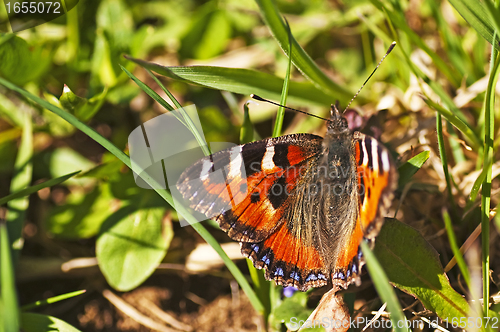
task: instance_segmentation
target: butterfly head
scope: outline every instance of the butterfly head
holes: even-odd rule
[[[338,103],[335,105],[331,104],[331,115],[329,120],[328,121],[327,127],[328,133],[334,134],[338,134],[349,133],[350,131],[348,127],[348,123],[346,119],[339,110],[338,107]]]

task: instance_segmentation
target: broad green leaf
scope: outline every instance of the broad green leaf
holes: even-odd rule
[[[444,272],[436,252],[421,235],[418,231],[394,219],[386,218],[384,226],[377,238],[374,252],[392,284],[407,293],[419,299],[426,309],[433,311],[442,319],[450,321],[454,318],[468,317],[469,307],[465,299],[451,287],[448,278]]]
[[[69,194],[64,205],[54,207],[49,213],[45,221],[45,229],[57,237],[70,239],[89,238],[98,234],[101,226],[108,217],[112,215],[114,211],[112,205],[116,206],[115,210],[120,206],[121,202],[113,197],[110,190],[110,184],[103,183],[88,194],[81,188],[75,189]]]
[[[279,101],[283,85],[283,79],[273,75],[253,70],[233,68],[204,66],[181,67],[169,67],[137,59],[128,58],[140,65],[157,73],[174,79],[215,89],[228,91],[245,95],[256,94],[262,97]],[[336,96],[326,94],[308,82],[290,82],[288,98],[291,103],[302,105],[309,105],[313,104],[322,106],[329,105],[335,102]]]
[[[133,206],[128,206],[111,215],[103,226],[96,244],[96,254],[101,270],[109,284],[114,288],[120,291],[128,291],[136,287],[146,280],[154,271],[165,255],[173,235],[171,222],[163,220],[164,208],[158,208],[142,209],[134,211]]]
[[[34,46],[30,45],[23,39],[17,36],[16,35],[3,43],[0,43],[0,77],[3,77],[12,82],[19,85],[23,85],[33,81],[40,77],[48,68],[50,64],[50,50],[40,46]]]
[[[49,180],[30,187],[24,189],[16,192],[4,197],[0,198],[0,206],[11,200],[22,197],[27,196],[40,190],[44,188],[51,187],[63,182],[68,179],[79,173],[80,172],[74,172],[69,174],[68,174],[61,177]]]
[[[7,331],[19,331],[19,312],[16,289],[10,244],[5,223],[5,221],[0,219],[0,329]]]
[[[398,187],[403,187],[411,178],[423,165],[426,162],[430,155],[430,151],[423,151],[409,160],[398,168],[399,178],[399,183]]]
[[[308,308],[307,307],[308,293],[297,291],[290,297],[284,298],[280,305],[274,308],[272,314],[273,320],[269,323],[273,326],[280,326],[283,322],[287,328],[291,331],[297,331],[301,326],[307,319],[313,310]]]
[[[73,150],[67,147],[63,147],[55,150],[53,152],[50,156],[50,162],[49,166],[51,175],[55,177],[62,176],[71,172],[80,171],[85,171],[89,170],[95,166],[95,164],[89,160]],[[78,178],[73,178],[68,180],[68,184],[88,184],[92,181],[90,179]]]
[[[398,332],[409,331],[406,327],[406,318],[393,288],[390,284],[386,273],[387,271],[386,267],[382,268],[383,262],[379,261],[370,248],[368,244],[364,241],[361,242],[361,247],[366,263],[367,269],[373,282],[378,294],[383,302],[386,302],[394,331]]]
[[[21,328],[26,332],[45,332],[49,331],[60,332],[79,332],[79,330],[64,321],[54,317],[46,315],[33,313],[21,313]]]

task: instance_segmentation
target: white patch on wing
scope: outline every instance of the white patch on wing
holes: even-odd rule
[[[367,166],[368,164],[368,153],[366,147],[366,137],[364,137],[361,141],[362,148],[363,154],[363,158],[362,165]]]
[[[275,165],[273,159],[275,153],[274,146],[270,145],[266,147],[266,151],[263,158],[262,163],[262,169],[263,171],[267,170],[271,170],[275,168]]]
[[[229,167],[228,178],[231,179],[236,177],[240,175],[242,171],[243,160],[241,150],[242,152],[242,146],[237,146],[230,149],[230,162]]]
[[[213,162],[209,159],[208,158],[203,160],[202,170],[200,173],[200,178],[201,180],[205,180],[208,178],[210,169],[212,168],[213,164]]]
[[[379,172],[379,168],[378,157],[379,157],[378,152],[378,144],[376,140],[372,139],[371,142],[372,149],[371,153],[372,159],[373,157],[372,163],[374,171],[378,173]]]
[[[389,172],[390,168],[390,165],[388,153],[386,149],[383,149],[382,152],[382,156],[381,154],[383,167],[384,172]]]

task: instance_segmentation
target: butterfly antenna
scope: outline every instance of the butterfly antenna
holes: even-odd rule
[[[366,84],[368,81],[374,74],[384,60],[393,49],[396,45],[396,43],[397,42],[393,41],[386,53],[379,62],[376,67],[362,85],[351,100],[350,101],[344,111],[345,112],[354,100],[358,95],[362,89]]]
[[[280,104],[263,98],[257,95],[253,94],[251,94],[250,97],[256,100],[265,102],[278,106],[282,107],[286,109],[302,113],[313,117],[327,121],[328,121],[328,119],[312,114],[307,112],[289,107],[285,106]]]

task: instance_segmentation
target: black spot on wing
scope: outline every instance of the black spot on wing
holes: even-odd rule
[[[265,154],[266,150],[266,140],[263,140],[243,145],[242,150],[242,158],[243,158],[246,175],[247,178],[261,171],[261,164]]]
[[[378,146],[377,150],[378,156],[378,166],[379,174],[382,175],[384,174],[384,169],[382,157],[383,148],[379,143]]]
[[[361,141],[357,141],[359,142],[357,143],[359,147],[359,154],[360,154],[358,162],[358,166],[361,166],[363,164],[364,156],[364,152],[362,147],[362,143]]]
[[[250,196],[251,203],[256,203],[260,201],[260,196],[259,192],[252,192],[251,197]]]
[[[373,165],[372,146],[372,140],[369,138],[365,137],[364,140],[368,157],[368,167],[369,169],[373,169]]]
[[[359,172],[358,175],[360,178],[358,191],[359,193],[359,201],[361,205],[364,203],[366,188],[365,182],[364,179],[364,172]]]
[[[284,177],[279,177],[273,184],[269,190],[268,194],[268,198],[274,209],[278,209],[285,201],[288,197],[290,189],[287,187],[286,178]]]
[[[288,145],[286,144],[276,144],[278,145],[274,146],[274,150],[273,163],[277,166],[282,168],[285,169],[290,166],[290,164],[288,158]]]

